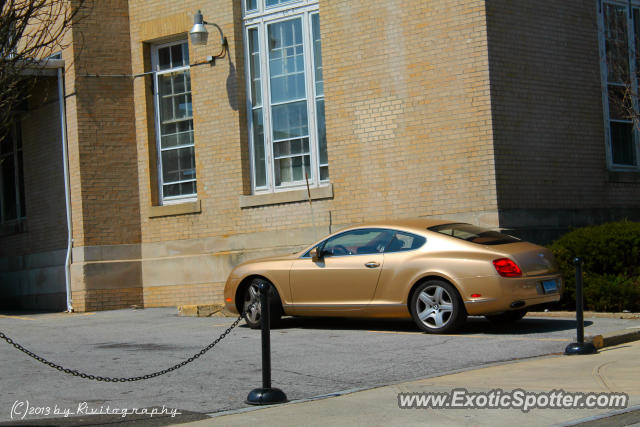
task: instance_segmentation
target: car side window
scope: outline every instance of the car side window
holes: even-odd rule
[[[356,229],[335,236],[327,240],[323,246],[322,251],[324,256],[338,256],[367,254],[382,253],[392,239],[394,232],[390,230],[382,229]]]
[[[385,253],[400,252],[412,250],[420,248],[426,241],[424,237],[408,233],[398,231],[393,238],[385,250]]]

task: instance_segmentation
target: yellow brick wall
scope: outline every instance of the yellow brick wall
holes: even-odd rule
[[[174,306],[194,304],[219,303],[223,301],[223,295],[224,283],[214,283],[212,284],[184,285],[145,287],[143,290],[143,299],[145,307],[153,307]]]
[[[495,130],[496,173],[499,205],[502,211],[501,222],[506,227],[567,227],[609,221],[626,217],[640,220],[640,173],[612,173],[607,169],[597,24],[597,3],[578,0],[562,1],[527,1],[487,0],[488,31],[493,121]]]
[[[484,2],[408,2],[320,1],[320,8],[325,74],[329,162],[335,200],[314,202],[317,225],[327,226],[330,209],[334,223],[345,224],[392,216],[422,216],[496,209],[489,97]],[[223,1],[174,3],[151,0],[130,1],[132,68],[134,73],[149,71],[149,44],[186,37],[194,10],[201,8],[205,18],[220,25],[230,44],[229,57],[212,65],[191,67],[192,78],[198,196],[202,204],[202,213],[149,219],[149,207],[155,203],[154,148],[153,121],[150,77],[134,81],[136,129],[139,164],[142,242],[152,242],[311,227],[308,204],[298,203],[240,209],[237,198],[249,190],[244,67],[240,2]],[[190,47],[191,63],[196,63],[217,51],[217,36],[212,33],[207,47]]]
[[[368,219],[456,214],[466,212],[495,211],[497,207],[494,175],[485,11],[484,1],[327,1],[320,1],[321,30],[327,111],[327,135],[330,171],[336,194],[333,206],[337,223],[353,223]]]
[[[62,54],[67,65],[66,76],[67,109],[72,206],[75,246],[109,245],[140,242],[140,229],[137,166],[133,112],[132,78],[109,77],[113,74],[131,74],[128,8],[127,0],[91,0],[87,4],[69,34],[73,45]],[[103,75],[99,78],[86,76],[94,74]]]
[[[81,312],[130,308],[134,306],[142,308],[142,288],[121,288],[119,289],[105,289],[85,291],[78,291],[73,293],[73,307],[75,312]]]

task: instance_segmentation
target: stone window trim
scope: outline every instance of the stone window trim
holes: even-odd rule
[[[308,192],[307,188],[301,189],[283,191],[271,193],[244,195],[239,196],[239,205],[241,209],[256,208],[281,204],[292,203],[308,202],[310,193],[312,202],[314,200],[332,199],[334,195],[333,190],[333,184],[310,188]]]
[[[199,214],[202,212],[200,200],[193,201],[173,204],[169,204],[160,206],[150,206],[148,217],[151,218],[155,218],[193,214]]]
[[[631,101],[636,112],[640,110],[640,101],[637,96],[640,76],[640,0],[600,0],[598,4],[598,40],[599,44],[606,154],[607,168],[610,172],[609,181],[626,182],[633,179],[633,172],[640,172],[640,132],[634,118],[626,114],[622,105],[627,103],[626,93],[631,93]]]
[[[189,45],[186,37],[171,41],[151,44],[151,58],[153,85],[153,115],[155,136],[157,199],[157,205],[180,204],[197,201],[194,130],[193,122],[192,97],[189,57]]]

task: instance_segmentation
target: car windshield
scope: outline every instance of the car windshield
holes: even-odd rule
[[[457,223],[453,224],[447,224],[430,227],[429,230],[471,242],[486,245],[496,245],[512,243],[521,241],[518,238],[495,231],[464,223]]]

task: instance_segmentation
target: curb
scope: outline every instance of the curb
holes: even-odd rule
[[[630,313],[624,312],[612,313],[604,312],[584,311],[584,318],[601,318],[624,319],[640,319],[640,313]],[[575,318],[577,312],[573,311],[549,311],[547,312],[528,312],[526,317],[571,317]]]
[[[639,329],[633,330],[625,329],[598,335],[585,337],[585,342],[590,342],[598,349],[614,346],[626,343],[640,340],[640,327]]]

